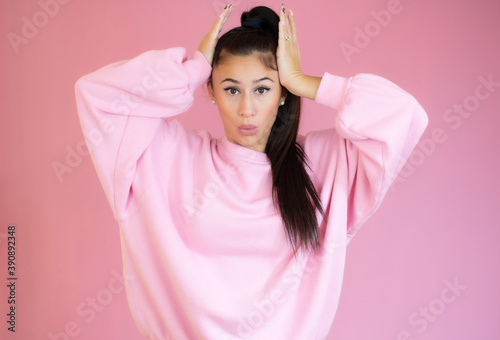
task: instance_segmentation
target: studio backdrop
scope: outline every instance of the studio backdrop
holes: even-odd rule
[[[499,0],[367,0],[306,1],[290,0],[284,4],[295,14],[303,72],[321,77],[325,72],[346,77],[359,73],[372,73],[387,78],[415,96],[429,116],[428,128],[378,210],[349,243],[340,306],[327,340],[425,340],[491,340],[500,339],[500,134],[500,4]],[[125,292],[128,278],[123,276],[119,230],[94,169],[84,138],[98,145],[106,129],[85,137],[82,132],[76,109],[74,84],[81,76],[116,61],[129,59],[149,50],[182,46],[191,58],[201,40],[225,4],[219,0],[195,1],[149,0],[143,1],[121,0],[5,0],[0,3],[0,339],[108,339],[141,340],[130,313]],[[224,133],[215,105],[211,105],[205,86],[197,90],[194,106],[177,120],[196,130],[207,130],[216,138]],[[300,134],[333,127],[332,110],[304,98]],[[241,12],[261,4],[278,10],[282,2],[234,0],[233,12],[223,31],[238,25]]]

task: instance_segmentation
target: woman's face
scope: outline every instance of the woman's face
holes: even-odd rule
[[[279,81],[278,72],[265,66],[260,60],[257,53],[246,56],[239,56],[227,55],[212,71],[212,84],[208,84],[209,95],[217,104],[228,141],[257,151],[264,152],[271,129],[275,121],[280,102],[286,98],[282,94],[282,88]]]

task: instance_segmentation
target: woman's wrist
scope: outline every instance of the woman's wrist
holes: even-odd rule
[[[296,77],[291,83],[284,86],[292,93],[297,96],[310,99],[314,101],[316,96],[316,94],[322,79],[322,77],[311,76],[303,74]]]

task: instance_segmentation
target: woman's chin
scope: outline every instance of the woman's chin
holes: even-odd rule
[[[266,145],[263,146],[259,143],[257,138],[251,138],[255,136],[248,136],[246,137],[244,136],[239,138],[234,142],[237,144],[246,148],[257,151],[262,152],[264,152],[265,146]]]

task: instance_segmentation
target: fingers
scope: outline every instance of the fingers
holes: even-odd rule
[[[223,10],[214,24],[214,30],[216,33],[217,36],[222,30],[225,23],[229,17],[232,11],[232,4],[228,5],[226,5],[226,6]]]
[[[290,9],[288,14],[288,18],[290,25],[289,24],[290,28],[291,34],[294,38],[296,42],[297,35],[295,21],[293,13],[291,9]]]
[[[208,33],[204,36],[199,45],[198,49],[205,57],[210,64],[212,63],[213,55],[218,39],[219,34],[230,15],[232,11],[232,5],[228,5],[230,6],[226,6],[222,12],[212,25]]]
[[[292,11],[286,12],[283,4],[279,12],[280,21],[279,28],[279,33],[277,53],[278,69],[280,83],[288,89],[289,85],[292,89],[295,83],[295,79],[299,79],[302,73],[300,63],[300,53],[297,38],[297,33],[294,16]]]
[[[280,22],[280,26],[279,31],[280,29],[279,39],[282,41],[291,41],[296,42],[296,32],[295,21],[292,10],[290,10],[286,14],[284,4],[282,5],[279,12]]]
[[[217,38],[219,34],[222,30],[225,23],[229,17],[232,11],[232,3],[231,5],[227,5],[223,10],[222,12],[212,25],[209,32],[209,37],[210,35],[212,39],[217,39]]]
[[[290,39],[289,28],[289,24],[287,18],[286,19],[285,8],[283,4],[282,5],[281,9],[280,7],[279,15],[280,19],[279,30],[279,35],[278,40],[279,38],[279,44],[283,46],[288,42],[287,38]]]

